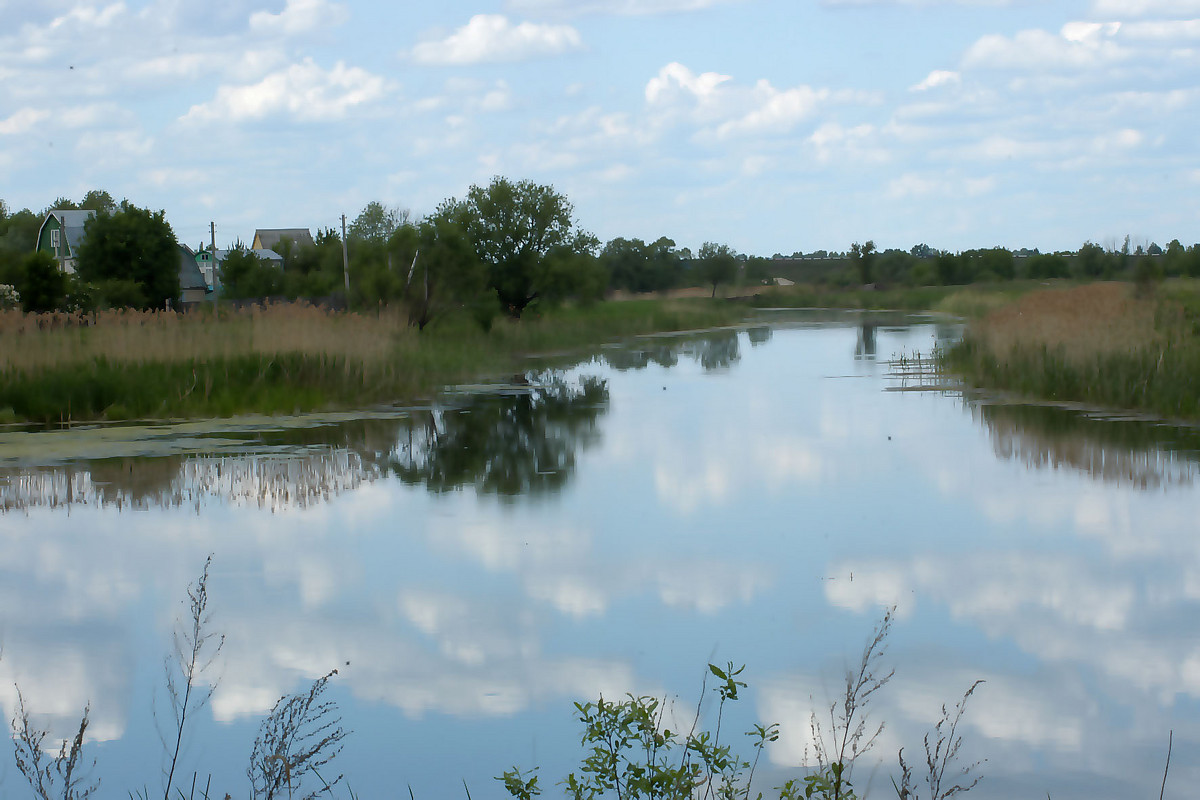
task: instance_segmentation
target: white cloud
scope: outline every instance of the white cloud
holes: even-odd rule
[[[760,80],[754,90],[756,105],[751,111],[739,118],[722,123],[716,130],[719,137],[737,134],[750,134],[787,131],[800,121],[812,115],[820,103],[831,95],[827,89],[814,89],[808,86],[800,86],[785,90],[777,90],[764,80]]]
[[[702,103],[713,97],[718,86],[730,80],[730,76],[709,72],[697,75],[685,66],[677,62],[672,62],[661,68],[658,74],[647,83],[644,94],[647,102],[652,104],[667,103],[682,95],[688,95]]]
[[[41,109],[30,108],[26,107],[17,111],[4,120],[0,120],[0,135],[11,135],[24,133],[32,129],[41,122],[50,116],[48,111]]]
[[[1158,15],[1183,15],[1200,14],[1200,0],[1093,0],[1092,13],[1097,16],[1120,17]]]
[[[371,102],[386,94],[385,80],[360,68],[348,67],[340,61],[328,72],[308,58],[304,62],[270,74],[258,83],[246,86],[221,86],[212,101],[191,107],[185,119],[218,119],[235,121],[258,119],[281,114],[308,121],[341,118],[351,109]]]
[[[252,32],[262,35],[278,34],[291,36],[335,27],[345,22],[349,15],[346,9],[343,5],[325,0],[288,0],[285,8],[277,14],[264,11],[256,11],[250,16],[249,25]]]
[[[910,91],[926,91],[937,87],[949,85],[956,85],[961,83],[961,76],[958,72],[945,70],[933,70],[921,82],[910,87]]]
[[[642,15],[703,10],[723,3],[736,2],[740,0],[509,0],[508,6],[521,11],[542,13],[551,12],[576,14],[595,13],[606,13],[626,15]]]
[[[524,22],[514,25],[503,15],[480,14],[472,17],[466,25],[443,39],[423,42],[413,48],[412,57],[417,63],[433,65],[462,65],[492,62],[520,61],[578,50],[583,46],[580,34],[571,26]]]
[[[1119,29],[1119,25],[1068,23],[1058,35],[1039,29],[1021,31],[1012,37],[996,34],[984,36],[969,47],[962,60],[966,66],[987,69],[1009,69],[1035,72],[1050,69],[1087,70],[1119,62],[1129,57],[1130,53],[1111,39]]]

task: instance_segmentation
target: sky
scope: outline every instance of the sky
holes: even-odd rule
[[[573,201],[577,224],[601,238],[670,238],[692,250],[711,240],[753,255],[847,249],[853,240],[906,249],[919,242],[950,250],[996,246],[1074,249],[1084,242],[1200,242],[1200,0],[443,0],[436,2],[346,0],[0,0],[0,196],[10,208],[42,210],[60,195],[77,199],[94,187],[166,214],[181,242],[206,243],[213,222],[219,247],[268,227],[333,228],[374,200],[421,215],[497,175],[551,184]]]

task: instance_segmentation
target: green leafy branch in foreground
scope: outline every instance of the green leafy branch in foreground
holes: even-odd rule
[[[756,725],[745,734],[751,739],[752,760],[745,760],[720,738],[726,702],[736,701],[747,684],[737,678],[745,669],[730,662],[723,668],[710,663],[690,730],[685,734],[666,726],[668,704],[653,697],[627,694],[624,700],[575,703],[576,715],[583,726],[581,744],[585,749],[578,772],[570,772],[562,782],[566,796],[575,800],[597,800],[614,797],[618,800],[762,800],[763,793],[753,794],[753,778],[763,749],[779,739],[779,724]],[[856,668],[846,672],[844,695],[829,705],[827,722],[814,712],[809,719],[815,765],[806,776],[790,779],[775,789],[780,800],[858,800],[850,779],[856,762],[870,750],[885,726],[870,722],[868,710],[876,694],[888,683],[894,671],[881,668],[894,609],[888,611],[875,629]],[[943,705],[941,721],[926,736],[928,800],[943,800],[970,790],[982,779],[972,774],[981,762],[960,766],[958,758],[962,739],[957,730],[968,701],[982,681],[974,683],[952,710]],[[514,767],[497,778],[511,797],[528,800],[541,794],[537,767],[526,771]],[[720,698],[712,730],[700,729],[700,713],[710,676],[717,680],[713,690]],[[893,783],[900,800],[917,800],[921,796],[900,750],[901,783]]]

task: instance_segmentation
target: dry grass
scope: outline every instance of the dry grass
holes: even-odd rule
[[[1139,295],[1132,285],[1117,283],[1097,283],[1073,288],[1032,293],[972,324],[962,343],[947,353],[947,364],[980,386],[1004,389],[1037,399],[1081,402],[1092,406],[1142,411],[1173,418],[1200,418],[1200,394],[1195,383],[1200,371],[1200,337],[1194,313],[1186,304],[1185,289],[1175,289],[1172,294]]]
[[[29,371],[81,363],[100,358],[119,363],[147,363],[300,353],[336,357],[366,366],[393,358],[398,345],[415,346],[416,335],[399,314],[364,315],[335,313],[303,305],[282,305],[220,313],[177,314],[170,312],[108,311],[86,316],[59,314],[35,315],[14,311],[0,312],[0,375],[13,371]]]
[[[1099,356],[1136,352],[1164,344],[1164,333],[1157,328],[1158,304],[1150,299],[1136,297],[1129,284],[1106,282],[1027,294],[1016,302],[993,311],[972,327],[972,338],[984,349],[1003,361],[1019,348],[1044,347],[1059,350],[1068,361],[1078,364]]]

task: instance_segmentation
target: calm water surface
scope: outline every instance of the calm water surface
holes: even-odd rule
[[[927,320],[822,316],[708,334],[643,339],[562,369],[531,371],[534,386],[460,387],[429,408],[299,418],[0,434],[0,701],[12,719],[18,685],[35,720],[63,737],[91,703],[90,747],[105,797],[162,785],[159,727],[170,727],[161,674],[187,587],[212,553],[211,626],[227,637],[210,706],[195,720],[180,770],[212,777],[214,791],[247,797],[246,765],[259,722],[279,697],[338,667],[330,691],[352,732],[337,763],[359,797],[436,797],[501,795],[493,777],[511,765],[541,765],[544,786],[564,775],[579,750],[571,702],[632,692],[675,698],[680,717],[694,709],[706,663],[744,662],[750,689],[725,725],[782,724],[757,788],[778,785],[804,761],[810,711],[827,704],[887,606],[897,610],[886,659],[896,674],[870,711],[887,726],[875,750],[882,767],[859,766],[857,786],[889,797],[897,748],[919,754],[922,734],[975,680],[984,679],[964,718],[964,755],[987,760],[973,798],[1121,798],[1156,794],[1171,730],[1175,739],[1166,796],[1186,797],[1200,781],[1200,539],[1198,535],[1200,438],[1195,430],[968,397],[890,363],[894,356],[927,351],[955,331]],[[27,796],[27,789],[5,753],[0,795]]]

